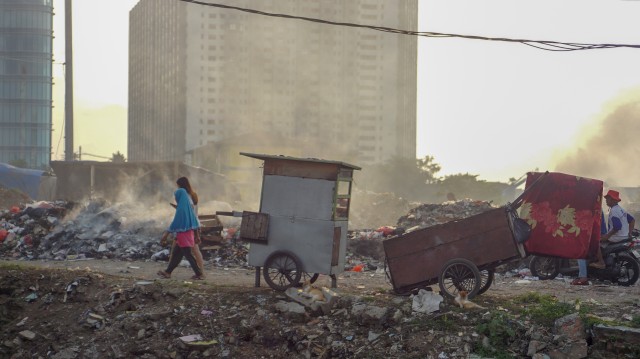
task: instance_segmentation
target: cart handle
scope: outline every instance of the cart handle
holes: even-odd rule
[[[241,217],[243,216],[243,212],[235,211],[216,211],[215,215],[228,216],[237,217]]]

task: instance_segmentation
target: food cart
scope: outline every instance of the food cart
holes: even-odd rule
[[[337,287],[336,276],[344,271],[348,221],[351,199],[351,193],[354,170],[360,170],[360,167],[338,161],[249,153],[242,152],[241,155],[264,161],[259,212],[244,211],[240,212],[216,212],[220,215],[233,215],[242,217],[239,238],[249,243],[248,264],[257,268],[255,286],[260,286],[260,270],[268,285],[277,291],[283,291],[290,287],[300,285],[306,278],[312,282],[316,280],[319,274],[329,275],[332,279],[332,287]]]

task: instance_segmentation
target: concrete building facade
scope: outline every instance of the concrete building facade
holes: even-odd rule
[[[360,164],[374,163],[397,157],[416,158],[416,105],[417,37],[351,27],[330,25],[181,2],[160,2],[153,0],[141,0],[130,12],[129,128],[128,157],[130,161],[189,159],[193,149],[239,136],[250,140],[271,133],[280,138],[296,139],[296,155],[300,155],[299,142],[305,143],[303,155],[344,160]],[[417,30],[417,1],[388,2],[383,0],[322,1],[306,0],[257,1],[238,0],[229,5],[273,13],[290,14],[312,18]]]
[[[52,108],[52,73],[53,9],[52,0],[0,0],[0,162],[9,163],[22,167],[37,169],[48,169],[51,158]]]

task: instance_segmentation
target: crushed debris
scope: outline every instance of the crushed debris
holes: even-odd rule
[[[20,268],[3,266],[0,286],[0,357],[15,358],[49,357],[54,358],[205,358],[216,357],[239,358],[357,358],[392,357],[402,358],[559,357],[622,357],[630,355],[639,338],[637,329],[598,325],[597,335],[592,335],[577,312],[546,322],[546,316],[538,319],[530,314],[541,307],[532,302],[524,306],[512,301],[483,296],[476,299],[488,310],[474,311],[464,310],[433,293],[423,291],[413,298],[392,296],[379,292],[374,296],[341,291],[322,303],[310,303],[292,291],[286,295],[267,289],[207,284],[186,284],[175,281],[158,281],[142,284],[137,279],[105,275],[91,271]],[[622,313],[637,316],[638,308],[618,305],[593,307],[594,314],[618,320]],[[37,293],[38,298],[28,303],[22,299],[29,292]]]
[[[4,210],[0,213],[0,257],[32,260],[82,260],[90,258],[97,259],[142,260],[167,261],[169,256],[168,248],[162,246],[159,240],[170,218],[170,211],[156,213],[152,210],[141,209],[129,204],[112,204],[105,200],[97,199],[85,203],[63,202],[33,202],[12,210]],[[463,200],[455,202],[446,202],[442,204],[423,204],[412,209],[398,220],[398,226],[383,225],[374,229],[349,231],[348,248],[345,270],[366,271],[382,270],[384,266],[384,251],[381,244],[383,239],[403,233],[407,227],[432,225],[469,216],[493,208],[489,202]],[[221,243],[203,247],[203,255],[207,265],[224,267],[235,266],[247,266],[247,244],[237,242],[239,231],[236,227],[224,228],[220,234]]]
[[[12,207],[18,207],[25,204],[30,202],[31,200],[29,196],[21,191],[14,189],[10,189],[0,186],[0,210],[6,209],[10,209]]]
[[[457,201],[448,201],[441,204],[423,204],[411,209],[409,213],[399,218],[397,222],[397,227],[404,228],[405,230],[425,228],[455,220],[467,218],[487,211],[496,208],[491,202],[473,200],[469,199],[464,199]]]
[[[94,200],[86,203],[60,202],[37,202],[28,204],[17,210],[4,210],[0,212],[0,257],[5,257],[30,260],[81,260],[90,258],[97,259],[106,258],[124,260],[168,260],[169,251],[160,244],[160,239],[170,219],[170,212],[158,214],[156,219],[151,212],[144,212],[140,215],[141,209],[125,204],[113,205],[103,200]],[[226,242],[219,245],[206,247],[202,254],[210,264],[216,266],[246,266],[247,248],[242,244],[234,243],[233,236],[224,231],[222,239]]]

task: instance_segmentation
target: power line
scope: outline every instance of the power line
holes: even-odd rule
[[[518,39],[498,37],[491,37],[446,33],[413,31],[379,26],[358,24],[345,22],[338,22],[307,17],[268,12],[252,9],[195,0],[178,0],[183,2],[213,7],[235,10],[259,15],[299,20],[330,25],[369,29],[377,31],[406,35],[437,38],[459,38],[477,40],[519,43],[539,49],[549,51],[571,51],[600,49],[621,48],[640,48],[640,45],[628,44],[604,43],[595,44],[593,43],[578,43],[540,40]]]

